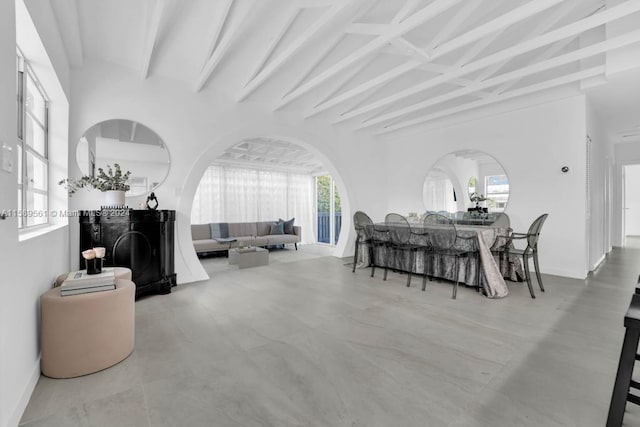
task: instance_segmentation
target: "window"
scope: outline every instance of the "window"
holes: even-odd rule
[[[507,175],[491,175],[485,177],[485,183],[487,202],[487,207],[493,212],[503,212],[509,197],[509,181]]]
[[[48,154],[48,99],[37,78],[18,48],[17,55],[17,79],[18,127],[17,132],[19,141],[18,148],[18,191],[19,227],[24,228],[48,223],[48,171],[49,167]]]
[[[336,185],[331,176],[327,175],[316,177],[316,185],[317,233],[317,243],[337,244],[340,233],[342,219],[340,197]]]

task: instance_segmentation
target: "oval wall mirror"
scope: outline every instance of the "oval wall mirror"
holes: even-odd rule
[[[483,152],[471,150],[465,150],[451,153],[438,160],[427,174],[423,187],[423,199],[426,210],[434,212],[446,211],[451,212],[472,210],[481,208],[489,212],[500,212],[504,211],[508,203],[510,187],[507,175],[503,167],[491,156]]]
[[[95,176],[98,169],[117,163],[121,166],[123,172],[130,171],[130,190],[126,193],[126,197],[145,195],[156,189],[166,177],[169,171],[170,163],[170,158],[168,150],[162,139],[152,130],[138,122],[120,119],[102,121],[88,129],[80,139],[76,151],[76,158],[80,169],[84,175]]]

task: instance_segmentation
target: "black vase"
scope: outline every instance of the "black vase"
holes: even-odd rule
[[[95,258],[93,259],[85,259],[85,263],[88,276],[89,275],[96,274],[100,274],[102,271],[102,258]]]

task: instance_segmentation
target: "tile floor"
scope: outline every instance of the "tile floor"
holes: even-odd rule
[[[381,272],[371,279],[367,268],[352,274],[345,260],[323,255],[325,248],[301,247],[301,251],[285,250],[272,253],[270,266],[241,270],[229,267],[223,257],[202,260],[212,277],[208,281],[178,286],[170,295],[146,297],[136,303],[136,346],[133,354],[118,365],[95,374],[69,380],[40,379],[22,419],[22,426],[535,426],[604,426],[623,335],[623,320],[640,268],[640,249],[614,249],[600,268],[585,281],[544,275],[546,292],[533,301],[524,284],[507,282],[511,294],[503,300],[488,300],[469,288],[460,288],[457,301],[451,299],[451,283],[430,283],[427,292],[419,291],[419,277],[412,288],[404,287],[404,277],[392,272],[384,283]],[[625,425],[640,425],[640,408],[628,404]]]

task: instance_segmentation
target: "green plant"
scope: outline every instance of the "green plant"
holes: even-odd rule
[[[86,175],[78,179],[64,179],[58,182],[59,185],[64,185],[70,195],[75,194],[79,189],[86,188],[94,188],[103,191],[115,190],[116,191],[127,191],[131,188],[128,182],[130,175],[130,171],[123,173],[119,164],[115,163],[111,168],[111,165],[107,165],[107,172],[103,168],[99,168],[97,177],[86,176]]]

